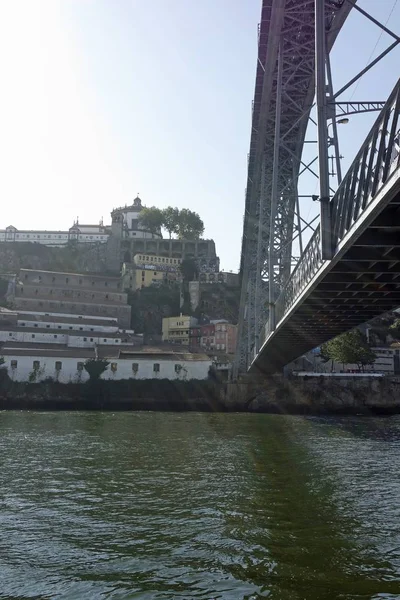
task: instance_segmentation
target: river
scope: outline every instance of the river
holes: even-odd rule
[[[277,600],[400,599],[400,418],[306,418],[274,415],[189,413],[1,412],[0,417],[0,598],[9,600],[88,599],[215,599],[230,600],[267,598]]]

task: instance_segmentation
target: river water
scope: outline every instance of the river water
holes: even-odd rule
[[[323,419],[251,414],[1,412],[0,417],[0,598],[9,600],[86,599],[242,599],[311,600],[400,598],[400,418],[374,419],[363,418]]]

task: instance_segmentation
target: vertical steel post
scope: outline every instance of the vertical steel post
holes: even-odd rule
[[[257,241],[257,262],[256,271],[255,294],[255,304],[254,308],[255,314],[255,347],[254,345],[255,355],[259,350],[259,336],[261,325],[261,313],[262,291],[262,270],[264,263],[264,254],[262,249],[263,235],[265,235],[263,228],[264,228],[264,211],[265,189],[265,165],[264,154],[261,171],[260,197],[259,208],[258,238]]]
[[[275,224],[278,201],[278,183],[280,139],[280,129],[282,94],[283,55],[282,46],[282,42],[280,42],[278,52],[278,63],[276,89],[275,129],[274,136],[273,168],[270,219],[269,245],[268,258],[268,272],[269,294],[268,298],[269,304],[269,327],[270,331],[274,331],[276,326],[275,311],[275,283],[274,279],[275,259],[276,261],[274,243],[275,239]]]
[[[337,125],[336,118],[336,109],[334,105],[330,108],[333,112],[332,122],[333,134],[333,141],[335,153],[336,168],[337,176],[337,182],[339,187],[342,180],[340,157],[339,145]],[[329,100],[334,103],[333,94],[333,85],[331,67],[329,52],[326,56],[326,63],[327,73]]]
[[[303,253],[303,245],[302,228],[301,224],[300,211],[299,198],[297,189],[295,190],[296,204],[297,221],[297,225],[299,240],[299,247],[300,257]]]
[[[246,308],[247,326],[247,345],[246,366],[245,364],[246,370],[248,369],[251,361],[252,337],[252,321],[254,318],[253,314],[254,310],[252,312],[253,294],[254,292],[251,277],[249,277],[248,284],[248,291],[247,298],[248,300]]]
[[[325,0],[315,0],[315,83],[316,93],[318,152],[319,164],[319,186],[321,242],[321,251],[322,259],[326,260],[330,260],[333,254],[332,249],[331,221],[329,187],[329,165],[328,146],[327,113],[326,74],[326,42],[325,19]]]

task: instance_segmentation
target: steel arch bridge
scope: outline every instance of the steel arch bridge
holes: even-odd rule
[[[302,219],[300,213],[298,189],[299,178],[306,169],[319,178],[320,226],[318,240],[321,260],[331,260],[334,254],[334,243],[331,223],[333,190],[329,178],[328,145],[335,145],[337,180],[341,184],[340,156],[336,123],[343,115],[382,109],[386,102],[338,102],[337,97],[400,41],[398,37],[356,5],[357,0],[262,0],[262,11],[258,34],[258,55],[253,106],[240,268],[241,280],[241,294],[237,349],[234,376],[246,371],[258,356],[265,337],[265,324],[268,323],[269,332],[275,332],[277,302],[291,276],[293,239],[299,237],[300,255],[304,254],[301,239]],[[392,45],[337,93],[333,91],[329,54],[342,27],[352,9],[356,9],[395,38]],[[306,131],[314,101],[316,106],[318,155],[308,165],[302,162]],[[328,120],[332,125],[332,138],[328,138]]]

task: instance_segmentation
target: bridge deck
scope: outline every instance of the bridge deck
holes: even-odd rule
[[[276,309],[279,321],[275,330],[269,334],[267,322],[265,341],[258,355],[252,363],[251,370],[267,373],[279,371],[285,365],[306,352],[337,335],[346,331],[400,305],[400,157],[396,143],[399,138],[400,81],[399,82],[358,154],[331,203],[333,222],[333,234],[336,248],[333,261],[321,261],[319,229],[315,232],[277,302]]]

